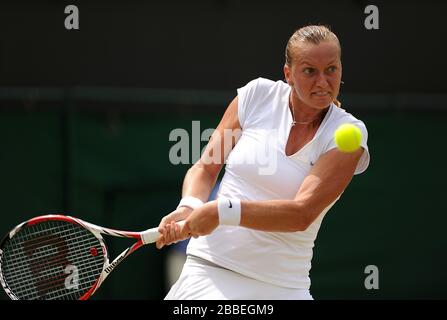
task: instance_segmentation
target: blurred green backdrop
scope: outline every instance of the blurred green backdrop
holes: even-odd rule
[[[0,232],[4,233],[20,222],[33,216],[50,213],[70,214],[100,225],[127,230],[140,230],[157,225],[161,217],[175,208],[180,196],[182,179],[189,165],[172,165],[169,160],[169,150],[176,142],[168,140],[172,129],[182,128],[191,133],[192,120],[200,121],[201,131],[215,127],[231,98],[232,93],[145,91],[136,99],[136,91],[79,89],[78,94],[71,96],[62,90],[24,89],[19,92],[1,91],[0,132],[2,151],[0,157],[1,178],[0,183],[1,204]],[[358,299],[447,298],[447,285],[444,226],[447,222],[444,195],[445,170],[444,129],[447,113],[433,108],[401,110],[399,104],[385,105],[356,108],[351,112],[364,121],[368,127],[371,164],[367,171],[354,179],[341,199],[330,211],[323,222],[316,244],[311,273],[313,296],[318,299]],[[117,268],[96,295],[94,299],[162,299],[166,292],[166,258],[169,251],[149,246],[136,252]],[[364,284],[368,264],[379,268],[379,290],[367,290]],[[127,241],[111,239],[112,256],[127,246]],[[344,100],[345,109],[359,101],[347,95]]]

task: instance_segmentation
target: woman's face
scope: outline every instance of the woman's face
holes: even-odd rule
[[[309,107],[319,109],[323,109],[330,105],[331,102],[335,100],[338,95],[341,81],[342,69],[340,58],[340,49],[335,41],[323,41],[317,45],[312,43],[305,42],[301,44],[293,49],[293,59],[291,67],[285,65],[284,71],[287,82],[293,87],[294,92],[292,98],[296,97]]]

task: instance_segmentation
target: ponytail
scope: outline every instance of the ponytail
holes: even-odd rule
[[[341,103],[342,102],[338,101],[338,99],[334,99],[333,102],[337,107],[341,108]]]

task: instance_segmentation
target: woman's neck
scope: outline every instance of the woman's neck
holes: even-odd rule
[[[313,108],[307,105],[300,100],[296,97],[293,97],[293,93],[291,93],[289,101],[289,105],[291,110],[294,123],[292,124],[297,125],[301,124],[303,125],[317,123],[319,124],[321,122],[328,110],[328,108],[321,109]]]

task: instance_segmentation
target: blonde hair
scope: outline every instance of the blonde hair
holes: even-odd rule
[[[293,49],[297,47],[301,43],[307,42],[312,43],[316,45],[324,41],[334,41],[337,45],[339,49],[340,56],[341,58],[341,48],[340,43],[336,35],[332,32],[328,26],[320,25],[309,25],[296,30],[293,34],[289,39],[286,47],[285,54],[285,62],[287,66],[291,67],[293,63]],[[341,107],[341,103],[336,99],[334,99],[334,103],[339,107]]]

